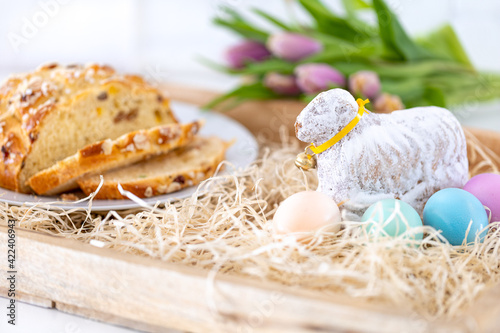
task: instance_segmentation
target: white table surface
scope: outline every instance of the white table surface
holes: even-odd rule
[[[112,333],[123,333],[138,332],[138,331],[107,324],[64,313],[55,309],[49,309],[19,302],[16,303],[17,311],[16,326],[8,325],[5,315],[9,300],[5,298],[0,297],[1,320],[0,321],[0,332],[4,333],[97,333],[101,332]]]

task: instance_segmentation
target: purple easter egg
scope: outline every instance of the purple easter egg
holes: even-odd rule
[[[463,189],[467,191],[477,197],[482,204],[487,207],[491,210],[491,222],[495,222],[500,221],[500,174],[484,173],[475,176],[468,181],[465,185]],[[490,212],[487,210],[488,217]]]

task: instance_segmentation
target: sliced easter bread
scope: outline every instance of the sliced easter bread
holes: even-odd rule
[[[120,167],[127,166],[152,156],[166,153],[176,148],[189,144],[193,140],[202,124],[201,120],[186,124],[180,124],[174,123],[158,126],[148,129],[135,131],[125,134],[114,140],[106,139],[86,146],[74,154],[37,173],[29,179],[29,185],[37,194],[52,195],[67,191],[78,187],[76,180],[85,175],[100,173]]]
[[[77,65],[63,66],[51,64],[42,66],[33,72],[10,76],[0,87],[0,187],[24,193],[32,192],[26,182],[35,174],[74,154],[80,149],[95,142],[109,138],[113,140],[126,133],[164,124],[177,122],[169,106],[169,100],[162,95],[161,91],[146,82],[138,76],[118,74],[108,66],[92,64],[84,66]]]
[[[141,198],[174,192],[186,187],[195,185],[212,176],[220,163],[224,160],[225,152],[230,144],[216,137],[196,137],[190,144],[170,152],[130,166],[103,173],[103,183],[95,199],[121,199],[125,198],[118,189],[118,183],[126,190]],[[100,183],[100,175],[88,175],[77,180],[78,184],[84,193],[88,195],[95,191]]]

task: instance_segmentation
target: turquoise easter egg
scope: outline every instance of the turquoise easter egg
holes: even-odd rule
[[[438,191],[430,197],[424,208],[423,214],[424,224],[434,227],[437,230],[441,230],[443,235],[451,245],[461,245],[466,237],[467,230],[470,226],[466,241],[468,243],[474,242],[476,237],[482,229],[488,225],[488,219],[485,209],[479,200],[472,194],[464,190],[456,188],[449,188]],[[485,233],[479,236],[484,237]]]
[[[394,199],[386,199],[377,202],[369,207],[362,216],[362,222],[368,222],[367,227],[367,232],[372,235],[379,236],[385,236],[396,237],[406,232],[412,228],[422,227],[423,225],[421,218],[414,208],[402,201]],[[416,232],[407,234],[410,239],[421,240],[423,236],[421,232]]]

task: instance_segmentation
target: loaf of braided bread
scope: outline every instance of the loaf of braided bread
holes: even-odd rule
[[[27,181],[40,171],[50,167],[88,145],[103,140],[109,139],[113,140],[124,134],[134,131],[177,122],[170,109],[169,102],[158,89],[148,84],[138,76],[117,74],[111,67],[92,64],[84,66],[77,65],[63,66],[54,64],[42,66],[30,73],[10,76],[0,87],[0,187],[27,193],[32,192]]]

